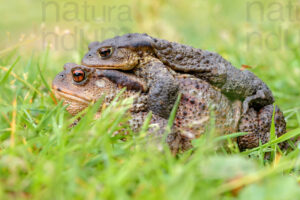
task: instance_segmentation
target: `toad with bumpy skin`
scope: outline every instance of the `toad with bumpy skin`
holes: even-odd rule
[[[212,118],[215,122],[214,127],[218,133],[227,134],[239,131],[244,132],[249,132],[249,134],[237,138],[237,142],[241,150],[258,146],[260,140],[263,144],[269,140],[269,132],[272,120],[273,106],[269,105],[262,108],[258,111],[250,107],[246,114],[241,117],[241,100],[232,101],[210,84],[193,76],[182,75],[177,73],[173,75],[179,87],[179,91],[182,95],[178,108],[174,123],[172,133],[167,137],[167,141],[172,151],[176,153],[181,150],[186,150],[191,146],[190,141],[204,133],[212,124]],[[139,78],[132,74],[113,70],[106,70],[90,68],[72,63],[69,63],[64,66],[64,70],[57,75],[52,83],[52,87],[57,97],[64,100],[64,104],[68,104],[67,109],[73,116],[87,107],[89,103],[97,100],[105,95],[104,103],[110,103],[115,96],[120,92],[124,86],[128,89],[123,93],[123,97],[129,97],[133,96],[135,99],[132,109],[130,111],[132,118],[130,123],[134,131],[138,131],[142,125],[147,113],[152,110],[148,107],[147,100],[149,97],[149,88],[143,79]],[[279,136],[285,133],[285,121],[281,111],[276,107],[275,118],[276,126],[276,134]],[[160,130],[157,135],[161,135],[167,123],[167,119],[154,114],[151,123],[159,125]]]
[[[172,90],[168,89],[174,82],[167,70],[168,67],[176,71],[188,73],[207,81],[211,84],[219,88],[224,94],[233,99],[238,99],[243,101],[243,113],[246,113],[251,106],[257,110],[265,106],[273,103],[274,99],[270,90],[265,83],[251,72],[247,70],[240,70],[236,68],[229,62],[216,53],[194,48],[189,46],[151,37],[146,34],[141,34],[135,33],[133,34],[127,34],[110,39],[105,40],[102,42],[92,42],[89,46],[89,51],[82,60],[82,64],[90,67],[94,67],[108,69],[135,70],[135,74],[141,76],[148,76],[147,78],[153,79],[157,82],[156,86],[152,83],[152,87],[154,91],[150,102],[159,102],[154,99],[158,97],[163,101],[168,101],[176,91],[176,87],[173,84]],[[162,67],[162,72],[153,72],[147,68],[157,64]],[[158,110],[165,110],[158,108],[160,105],[152,105]],[[158,94],[164,95],[160,98]]]
[[[136,76],[145,78],[145,79],[149,88],[149,97],[148,104],[153,113],[157,114],[162,117],[168,117],[171,110],[175,102],[178,90],[178,86],[174,78],[169,70],[154,54],[147,44],[140,40],[136,40],[135,35],[128,35],[130,40],[126,41],[117,39],[107,40],[98,45],[98,42],[91,43],[89,46],[89,52],[83,57],[82,64],[86,66],[105,69],[115,69],[130,70],[134,69]],[[172,102],[169,104],[164,102]]]

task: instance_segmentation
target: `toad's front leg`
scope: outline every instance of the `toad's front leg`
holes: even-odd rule
[[[145,66],[136,68],[134,71],[137,76],[145,78],[147,81],[149,92],[148,104],[149,108],[153,113],[158,115],[164,118],[168,118],[171,111],[176,100],[178,94],[178,90],[179,86],[172,74],[164,64],[160,62],[150,62]]]

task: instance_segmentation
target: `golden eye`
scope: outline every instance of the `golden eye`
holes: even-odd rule
[[[113,48],[111,47],[103,47],[98,50],[101,57],[103,58],[107,58],[111,56],[113,51]]]
[[[84,71],[80,69],[77,69],[72,72],[73,78],[74,81],[78,83],[83,81],[85,78],[85,73]]]

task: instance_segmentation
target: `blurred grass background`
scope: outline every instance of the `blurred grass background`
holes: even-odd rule
[[[130,32],[148,33],[149,35],[217,52],[230,61],[239,69],[243,64],[251,66],[250,70],[266,82],[273,92],[277,103],[283,111],[287,120],[288,130],[292,131],[299,127],[300,119],[300,78],[300,24],[299,1],[269,0],[234,0],[186,1],[174,0],[140,1],[136,0],[92,1],[65,1],[1,0],[0,12],[2,17],[0,21],[0,85],[1,89],[0,102],[0,127],[1,149],[0,165],[1,175],[0,199],[15,198],[50,198],[54,196],[58,199],[72,198],[77,199],[95,199],[99,194],[103,198],[143,198],[180,199],[196,197],[226,199],[297,199],[299,193],[297,183],[299,177],[297,169],[298,155],[297,149],[280,161],[264,163],[258,150],[253,162],[238,153],[232,156],[215,154],[214,147],[205,148],[205,142],[197,146],[202,152],[191,158],[192,164],[185,166],[188,158],[177,159],[148,151],[132,151],[122,146],[113,151],[104,148],[99,155],[95,153],[99,151],[95,142],[86,147],[85,151],[76,148],[78,143],[87,139],[84,130],[78,130],[77,139],[60,134],[68,132],[62,107],[56,106],[50,97],[47,87],[66,62],[80,62],[89,42],[108,38]],[[237,188],[230,185],[233,177],[242,177]],[[15,135],[15,148],[10,148],[13,134]],[[121,162],[125,172],[116,173]],[[255,177],[261,182],[247,185]],[[203,167],[204,163],[211,163],[211,169]],[[100,125],[91,130],[95,134]],[[234,174],[235,170],[241,170],[240,174]],[[96,140],[97,134],[90,140]],[[57,151],[62,151],[56,158]],[[6,72],[11,69],[12,75]],[[285,163],[291,163],[288,168]],[[43,83],[41,73],[45,79]]]

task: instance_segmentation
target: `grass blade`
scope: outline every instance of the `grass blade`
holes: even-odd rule
[[[9,75],[13,69],[19,61],[20,60],[20,56],[19,55],[15,61],[7,71],[2,79],[0,83],[0,85],[4,84],[5,81],[6,83],[7,78],[8,80]]]

